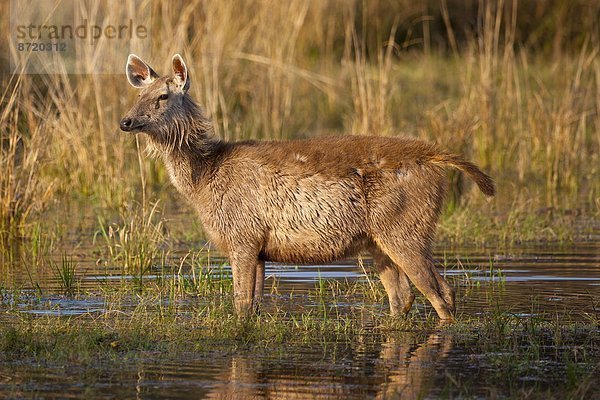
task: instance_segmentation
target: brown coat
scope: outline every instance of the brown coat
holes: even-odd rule
[[[173,183],[196,210],[210,240],[230,258],[233,274],[236,312],[245,316],[256,308],[262,296],[265,261],[292,263],[325,263],[366,250],[372,253],[389,299],[392,314],[409,311],[414,298],[409,280],[428,298],[441,318],[450,319],[454,310],[454,291],[438,273],[431,260],[431,244],[444,196],[446,166],[456,167],[466,172],[486,195],[494,195],[494,183],[474,165],[431,144],[413,139],[358,136],[321,137],[305,140],[281,142],[224,142],[214,137],[210,123],[187,94],[189,78],[183,61],[174,56],[174,78],[151,78],[153,71],[130,56],[128,72],[138,66],[141,74],[127,74],[132,85],[147,79],[138,102],[121,123],[122,130],[146,132],[164,160]],[[168,98],[160,100],[161,93],[167,93]]]

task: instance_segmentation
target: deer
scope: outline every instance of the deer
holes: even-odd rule
[[[172,75],[160,77],[145,61],[130,53],[126,66],[126,75],[130,84],[139,91],[139,98],[120,122],[120,129],[125,132],[146,134],[149,148],[163,159],[171,182],[196,212],[208,240],[230,260],[233,283],[233,301],[235,314],[243,320],[257,313],[263,297],[266,262],[294,264],[323,264],[369,252],[387,295],[391,316],[404,316],[411,310],[415,297],[410,283],[424,295],[442,321],[454,321],[455,291],[434,266],[432,248],[436,227],[442,208],[447,185],[446,169],[458,169],[470,177],[486,196],[495,196],[494,180],[473,163],[434,144],[413,138],[358,135],[316,136],[311,138],[285,141],[268,140],[224,141],[215,134],[212,121],[189,94],[191,82],[188,68],[179,53],[172,57]]]

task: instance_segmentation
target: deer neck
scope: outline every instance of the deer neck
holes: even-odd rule
[[[157,140],[157,136],[151,138],[156,152],[161,154],[172,182],[179,191],[186,196],[190,196],[205,186],[203,180],[212,175],[215,163],[226,144],[214,135],[212,122],[205,117],[201,109],[186,95],[183,106],[187,109],[186,117],[177,120],[165,128],[160,136],[161,140]]]
[[[214,171],[215,161],[218,156],[218,150],[223,143],[217,139],[212,139],[207,141],[201,146],[185,146],[181,148],[172,149],[163,152],[163,159],[172,182],[177,189],[183,194],[187,196],[191,196],[199,191],[206,186],[207,181]]]

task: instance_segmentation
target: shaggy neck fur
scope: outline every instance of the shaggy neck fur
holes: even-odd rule
[[[151,139],[152,151],[154,153],[162,154],[178,152],[189,152],[205,154],[210,152],[214,144],[220,143],[219,139],[215,137],[212,121],[205,116],[202,109],[187,95],[184,95],[182,105],[178,109],[171,117],[171,122],[167,124],[162,124],[159,131],[149,135]]]
[[[171,124],[164,124],[160,132],[150,135],[151,140],[149,148],[152,155],[162,155],[172,181],[179,191],[189,194],[194,188],[199,180],[208,173],[220,148],[225,144],[215,136],[212,121],[205,116],[201,108],[186,94],[183,98],[183,103],[178,113],[173,116]]]

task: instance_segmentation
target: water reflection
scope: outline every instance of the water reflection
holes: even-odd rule
[[[356,343],[333,343],[323,348],[287,348],[283,346],[267,351],[252,352],[242,351],[232,354],[215,353],[199,358],[168,360],[160,359],[114,365],[93,365],[83,369],[49,364],[44,365],[16,363],[0,374],[0,393],[0,397],[26,397],[31,394],[45,398],[134,398],[143,399],[166,398],[193,399],[203,398],[220,399],[324,399],[333,398],[356,399],[369,398],[386,399],[393,398],[412,399],[423,398],[436,393],[435,381],[439,371],[454,365],[448,363],[447,356],[452,348],[451,337],[436,333],[425,335],[410,333],[396,333],[383,337],[366,336]]]
[[[252,398],[258,398],[264,395],[262,384],[263,379],[261,378],[264,369],[262,361],[248,356],[234,355],[231,359],[230,364],[227,370],[218,376],[218,383],[215,388],[208,393],[207,398],[217,399]]]
[[[388,399],[392,398],[413,399],[425,398],[432,388],[436,371],[436,367],[443,363],[452,348],[452,338],[448,335],[433,333],[423,342],[417,345],[416,350],[394,337],[389,337],[383,347],[381,353],[381,358],[386,366],[391,368],[386,382],[382,383],[377,395],[377,399]]]
[[[278,346],[266,351],[250,352],[229,348],[222,352],[192,351],[189,358],[169,360],[167,354],[150,355],[140,360],[113,365],[102,365],[83,368],[24,363],[0,364],[0,398],[37,396],[47,398],[81,397],[132,398],[249,398],[423,398],[439,396],[446,372],[462,373],[468,364],[476,364],[474,350],[454,343],[451,338],[435,332],[430,334],[396,332],[385,335],[367,333],[351,343],[331,343],[319,348]],[[504,310],[519,315],[545,315],[573,320],[600,317],[600,243],[554,248],[521,248],[503,252],[477,249],[446,250],[437,254],[438,265],[448,264],[444,272],[457,288],[459,313],[469,316]],[[0,307],[15,308],[42,317],[86,314],[97,315],[108,309],[107,298],[93,293],[130,277],[119,275],[120,269],[96,265],[93,253],[82,250],[80,258],[75,257],[80,288],[92,293],[72,299],[57,295],[56,272],[47,264],[28,261],[28,271],[0,262],[0,287],[26,289],[15,292],[0,290]],[[267,275],[275,278],[280,306],[293,310],[312,302],[306,292],[313,290],[318,279],[349,281],[364,279],[353,259],[342,264],[298,267],[273,264],[267,266]],[[351,299],[338,299],[347,309],[355,306]],[[485,383],[475,381],[473,390],[484,390]],[[148,274],[147,279],[156,279],[158,270]],[[20,257],[14,257],[14,263],[23,261]],[[39,296],[38,284],[45,295]],[[132,297],[131,308],[137,305]]]
[[[227,369],[216,377],[217,385],[212,388],[207,397],[214,399],[251,399],[266,398],[279,399],[300,398],[304,399],[339,398],[362,398],[366,396],[381,399],[397,398],[414,399],[426,397],[432,388],[436,374],[436,369],[442,365],[452,347],[452,340],[449,336],[437,333],[433,333],[420,339],[414,335],[405,334],[388,336],[367,344],[359,344],[358,348],[348,349],[341,355],[343,362],[336,366],[334,362],[326,362],[327,355],[309,354],[287,354],[284,359],[261,358],[254,355],[240,354],[232,356]]]

